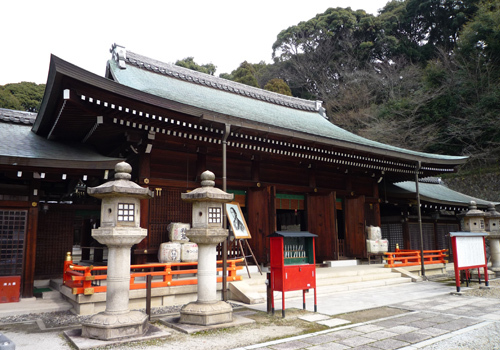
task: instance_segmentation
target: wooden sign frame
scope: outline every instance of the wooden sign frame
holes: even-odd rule
[[[251,235],[249,231],[244,217],[242,213],[241,208],[238,202],[230,202],[225,205],[226,210],[226,214],[235,238],[238,239],[250,239]]]
[[[460,270],[467,270],[476,268],[478,269],[483,268],[485,280],[485,286],[489,285],[488,277],[486,248],[485,241],[485,237],[489,233],[473,232],[450,232],[454,261],[454,266],[457,292],[460,292]]]

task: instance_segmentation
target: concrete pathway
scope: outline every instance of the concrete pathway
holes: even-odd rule
[[[353,349],[351,350],[432,349],[500,349],[500,300],[465,296],[450,294],[453,288],[436,282],[426,282],[390,287],[376,288],[354,293],[337,293],[328,297],[318,298],[318,314],[309,321],[336,327],[329,330],[238,348],[233,350],[296,350],[300,349],[319,350]],[[352,325],[341,318],[341,314],[378,307],[389,306],[411,311],[403,314]],[[302,307],[302,299],[287,300],[286,307]],[[254,305],[253,309],[264,310],[262,305]],[[458,345],[456,339],[461,339]]]
[[[415,300],[443,295],[455,290],[454,288],[437,282],[424,281],[426,282],[408,283],[398,285],[379,287],[353,291],[324,294],[320,293],[317,299],[318,313],[329,315],[334,315],[385,306],[401,302]],[[285,292],[285,308],[297,308],[302,309],[303,305],[302,298],[288,298]],[[306,294],[306,309],[310,311],[314,311],[314,295],[312,290]],[[248,305],[247,307],[262,311],[267,311],[267,304]],[[281,315],[281,300],[275,300],[275,312]],[[275,292],[275,298],[281,298],[281,292]]]

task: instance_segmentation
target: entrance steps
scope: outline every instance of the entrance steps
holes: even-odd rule
[[[383,264],[374,264],[370,265],[357,265],[334,267],[317,267],[316,272],[317,295],[341,292],[354,291],[363,289],[407,283],[411,283],[412,279],[404,276],[401,272],[396,272],[389,268],[384,268]],[[243,281],[229,282],[230,298],[239,301],[250,304],[264,302],[266,299],[267,288],[266,284],[267,276],[264,272],[262,276],[258,273],[252,273],[250,278],[243,274]],[[285,297],[298,297],[302,296],[302,291],[291,291],[285,293]],[[282,293],[279,292],[275,293],[275,300],[281,299]]]

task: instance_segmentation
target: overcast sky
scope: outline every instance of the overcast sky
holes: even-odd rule
[[[112,44],[117,43],[136,53],[168,63],[191,56],[198,64],[214,63],[217,67],[216,75],[229,73],[246,60],[251,63],[271,62],[272,46],[279,32],[302,21],[306,21],[330,7],[350,7],[354,9],[362,9],[375,15],[389,0],[302,0],[202,1],[153,1],[143,0],[129,1],[87,0],[83,1],[61,0],[10,0],[2,2],[2,33],[0,55],[0,85],[25,81],[46,83],[51,53],[97,75],[104,75],[107,60],[111,57],[109,51]]]

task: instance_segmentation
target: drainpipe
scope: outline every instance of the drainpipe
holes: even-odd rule
[[[227,140],[230,133],[231,125],[229,124],[225,124],[225,131],[223,136],[222,145],[223,149],[222,149],[223,177],[223,187],[222,189],[225,193],[227,190]],[[222,284],[222,301],[228,301],[227,284],[227,263],[228,243],[229,235],[223,242],[223,262],[222,271],[223,275]],[[223,207],[223,228],[227,229],[227,215],[225,205]]]
[[[420,204],[419,181],[419,171],[421,167],[421,163],[419,160],[416,165],[415,172],[416,195],[417,200],[418,218],[419,229],[420,239],[420,243],[421,265],[421,275],[424,281],[425,279],[426,281],[425,271],[424,260],[423,237],[422,223],[421,210]]]

